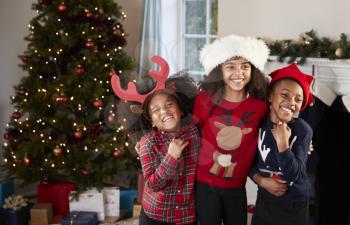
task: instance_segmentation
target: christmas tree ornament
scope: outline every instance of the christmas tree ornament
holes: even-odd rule
[[[78,130],[74,132],[74,137],[78,139],[82,137],[82,131]]]
[[[24,165],[29,166],[31,162],[31,161],[28,156],[26,152],[25,155],[23,159],[23,161]]]
[[[113,152],[113,156],[116,158],[119,158],[117,157],[121,156],[122,152],[120,149],[116,148],[115,149]]]
[[[109,114],[108,117],[108,121],[109,123],[113,123],[115,120],[115,115],[113,114]]]
[[[32,31],[29,35],[28,33],[28,37],[27,35],[28,40],[32,41],[34,38],[34,34]]]
[[[62,13],[65,13],[67,9],[65,3],[63,2],[62,1],[58,7],[58,11]]]
[[[68,99],[67,96],[60,96],[56,98],[56,101],[59,103],[63,103],[67,102]]]
[[[113,75],[117,75],[118,76],[115,72],[114,70],[110,71],[108,74],[111,78]]]
[[[25,96],[27,92],[26,91],[22,89],[23,90],[20,90],[18,94],[21,96]]]
[[[63,151],[61,147],[57,146],[53,149],[53,154],[57,157],[62,155],[62,151]]]
[[[23,61],[21,62],[26,62],[28,60],[28,56],[26,55],[19,55],[19,58]]]
[[[84,167],[86,168],[83,168],[82,172],[84,176],[88,176],[89,174],[89,172],[88,168]]]
[[[88,18],[92,17],[93,14],[88,10],[85,10],[85,16]]]
[[[13,111],[12,117],[13,119],[17,119],[21,118],[22,114],[20,112],[16,111],[14,113]]]
[[[78,65],[75,71],[76,75],[78,76],[82,76],[84,73],[85,72],[81,65]]]
[[[337,48],[335,51],[335,55],[339,58],[343,57],[342,56],[342,49],[341,48]]]
[[[13,139],[13,135],[12,137],[11,133],[8,132],[4,134],[4,139],[9,140],[9,141]]]
[[[93,103],[94,107],[98,108],[102,106],[102,101],[100,99],[96,99]]]
[[[113,34],[117,36],[121,36],[122,32],[118,29],[117,29],[113,31]]]
[[[86,47],[89,48],[93,48],[94,44],[94,43],[91,39],[88,39],[87,43],[86,41]]]

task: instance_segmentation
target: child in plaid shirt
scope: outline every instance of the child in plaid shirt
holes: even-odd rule
[[[184,125],[181,121],[186,113],[180,99],[173,89],[166,88],[155,91],[147,97],[142,106],[143,112],[143,116],[147,119],[154,129],[142,137],[140,141],[140,157],[145,183],[142,202],[142,209],[140,217],[140,225],[160,225],[196,224],[194,193],[195,172],[197,165],[197,157],[200,146],[200,141],[199,132],[196,127],[192,122]]]

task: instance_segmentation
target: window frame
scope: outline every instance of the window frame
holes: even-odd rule
[[[219,36],[216,34],[211,34],[211,1],[213,0],[182,0],[181,3],[181,52],[180,56],[181,58],[180,63],[181,61],[181,67],[185,69],[189,69],[185,68],[186,62],[185,64],[186,54],[185,56],[186,50],[186,39],[193,39],[198,38],[205,39],[205,43],[204,45],[211,43],[211,40],[215,39]],[[186,2],[191,2],[191,1],[195,2],[200,1],[206,2],[205,26],[205,30],[204,34],[187,34],[186,31]],[[192,75],[192,77],[196,80],[201,80],[204,74],[204,70],[202,67],[202,70],[188,70],[187,72]]]

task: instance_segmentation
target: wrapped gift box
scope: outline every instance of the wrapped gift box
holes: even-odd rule
[[[0,208],[0,221],[1,225],[28,225],[30,216],[30,209],[32,206],[32,204],[28,204],[27,206],[16,210]]]
[[[71,194],[69,204],[70,211],[81,211],[96,212],[100,221],[102,221],[105,219],[104,200],[103,196],[103,192],[100,192],[96,189],[94,188],[87,191],[83,192],[80,193],[78,199],[75,199],[74,196],[75,192],[71,192]]]
[[[72,183],[66,182],[58,182],[56,183],[52,183],[46,184],[40,183],[37,187],[37,202],[40,203],[52,203],[53,211],[54,214],[59,214],[63,215],[69,213],[69,193],[74,190],[75,190],[76,186]]]
[[[133,206],[136,198],[137,198],[137,191],[135,190],[121,190],[120,193],[120,210],[125,210],[128,212],[128,216],[131,217],[132,217],[133,210]]]
[[[133,217],[140,217],[141,209],[141,205],[139,204],[135,204],[133,207]]]
[[[52,208],[52,204],[50,203],[37,203],[32,207],[30,211],[31,225],[48,225],[51,223],[53,215]]]
[[[71,224],[78,225],[98,225],[97,213],[95,212],[76,211],[73,211],[71,212],[62,218],[61,225],[73,225]]]
[[[4,202],[4,199],[13,194],[14,192],[14,184],[13,180],[1,180],[0,183],[0,207],[2,207]]]
[[[106,217],[118,217],[120,213],[120,191],[118,187],[104,187],[102,191],[104,200],[104,204],[105,214]]]

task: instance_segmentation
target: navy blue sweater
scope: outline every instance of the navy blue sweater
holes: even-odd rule
[[[306,165],[308,156],[307,152],[312,138],[312,129],[303,119],[299,118],[288,124],[291,129],[291,136],[289,140],[290,148],[283,152],[279,153],[276,142],[271,132],[274,125],[271,120],[268,118],[263,121],[259,130],[258,154],[254,165],[250,173],[251,177],[257,172],[259,171],[262,176],[271,177],[274,175],[278,175],[289,184],[288,191],[282,197],[277,197],[271,194],[263,188],[259,186],[258,188],[258,192],[273,199],[284,201],[306,201],[309,199],[310,191],[310,183],[306,171]]]

